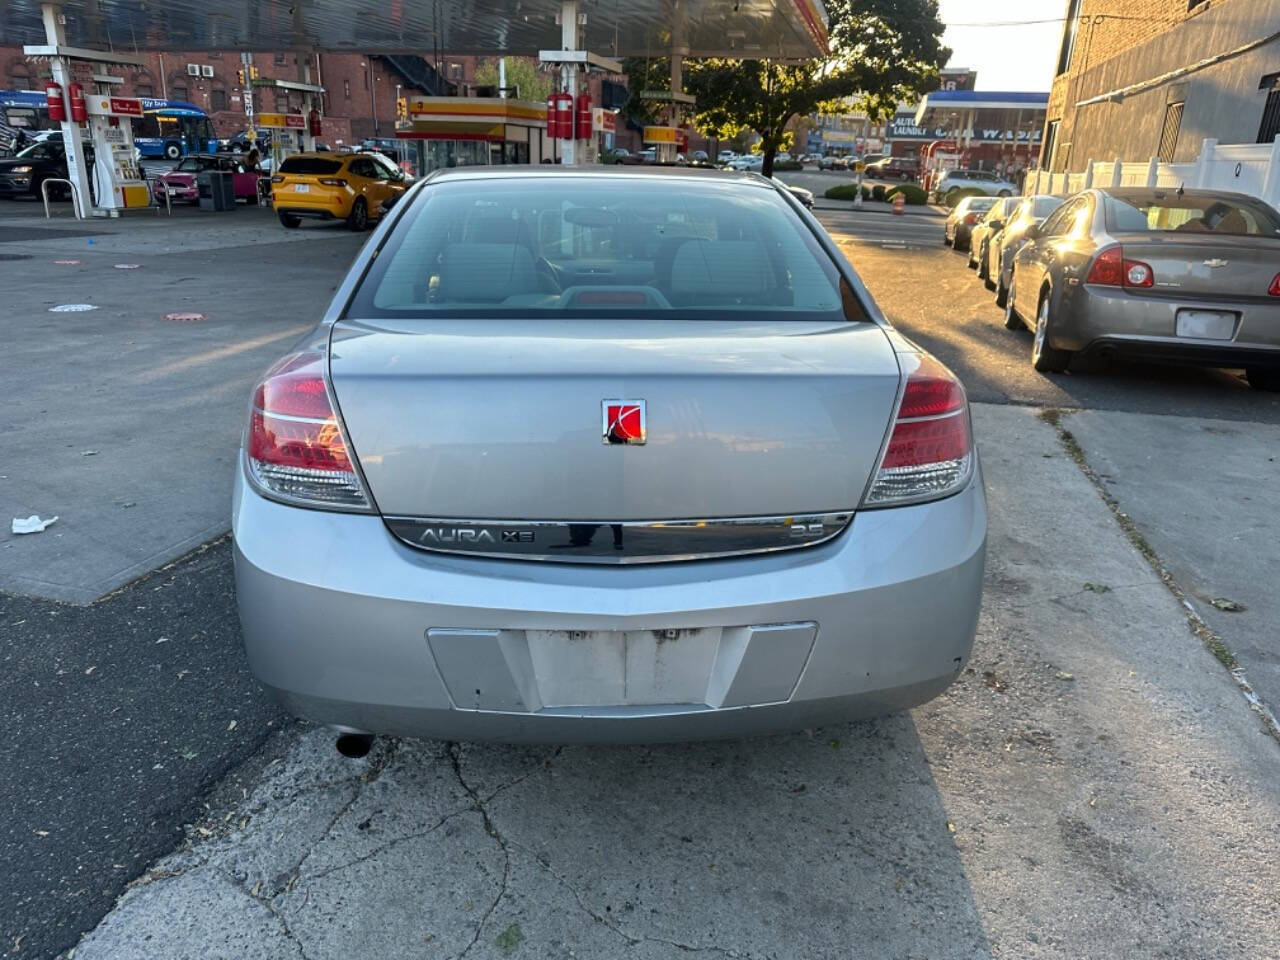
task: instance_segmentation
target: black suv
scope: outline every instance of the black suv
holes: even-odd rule
[[[0,197],[11,198],[21,196],[41,197],[41,184],[49,178],[67,179],[69,174],[61,134],[55,134],[47,139],[27,147],[11,158],[0,160]],[[70,191],[65,184],[52,184],[49,189],[50,199],[69,199]],[[92,149],[86,142],[84,146],[86,163],[92,164]]]

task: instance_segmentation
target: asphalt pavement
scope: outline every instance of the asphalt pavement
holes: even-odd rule
[[[1280,703],[1273,589],[1277,521],[1270,506],[1280,399],[1250,390],[1231,372],[1139,367],[1046,377],[1030,369],[1030,338],[1005,331],[989,294],[941,240],[941,219],[929,208],[902,215],[819,200],[819,213],[894,324],[957,369],[972,397],[993,515],[986,600],[972,670],[943,698],[906,716],[748,743],[623,750],[537,750],[386,741],[362,764],[336,759],[327,733],[285,722],[247,676],[235,617],[226,529],[230,475],[251,381],[322,308],[363,238],[325,225],[284,232],[261,210],[75,224],[0,205],[0,250],[30,259],[0,263],[8,367],[0,500],[13,516],[60,514],[46,533],[18,538],[0,529],[0,708],[15,736],[0,757],[15,774],[0,793],[0,857],[25,867],[0,905],[0,949],[20,958],[62,955],[90,930],[76,957],[295,956],[679,956],[694,948],[741,956],[1266,957],[1278,941],[1280,748],[1240,684],[1252,682],[1263,705]],[[848,174],[784,174],[819,193]],[[1196,620],[1237,659],[1236,676],[1217,660]],[[75,302],[97,310],[51,314],[49,307]],[[167,312],[198,312],[203,321],[165,321]],[[147,577],[210,538],[214,543]]]

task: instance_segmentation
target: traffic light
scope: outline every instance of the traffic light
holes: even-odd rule
[[[259,77],[259,69],[255,66],[250,65],[250,79],[256,81]]]
[[[404,97],[396,100],[396,120],[401,123],[406,122],[408,118],[407,101]]]
[[[238,86],[243,87],[245,84],[245,73],[244,69],[239,69],[237,72],[237,82]]]

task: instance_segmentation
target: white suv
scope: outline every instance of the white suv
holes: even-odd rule
[[[935,200],[945,200],[950,204],[949,196],[966,189],[977,190],[987,195],[1003,197],[1013,196],[1019,192],[1016,186],[992,171],[972,170],[953,170],[945,173],[931,188]]]

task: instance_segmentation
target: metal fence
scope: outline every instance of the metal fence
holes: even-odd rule
[[[1141,161],[1090,161],[1082,173],[1041,171],[1029,172],[1024,182],[1024,193],[1067,196],[1091,187],[1154,186],[1229,190],[1257,197],[1276,207],[1280,207],[1280,135],[1272,143],[1220,145],[1214,138],[1204,139],[1199,157],[1192,163],[1165,163],[1154,157]]]

